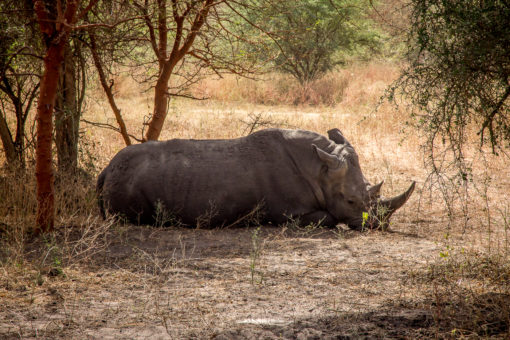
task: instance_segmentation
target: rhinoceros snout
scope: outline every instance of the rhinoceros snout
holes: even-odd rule
[[[379,228],[384,229],[387,224],[381,219],[374,216],[368,216],[370,217],[366,217],[350,221],[347,225],[349,229],[359,231],[379,229]],[[369,213],[364,213],[367,214]]]
[[[384,230],[388,227],[390,218],[394,212],[404,205],[410,197],[414,190],[416,183],[413,181],[409,188],[403,193],[397,196],[387,199],[379,199],[372,204],[368,210],[368,212],[364,212],[361,218],[356,218],[348,222],[347,224],[350,229],[357,230],[380,229]]]

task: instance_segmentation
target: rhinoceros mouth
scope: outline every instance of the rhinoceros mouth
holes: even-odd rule
[[[381,220],[382,219],[375,218],[374,216],[370,216],[369,213],[365,212],[361,218],[358,218],[351,220],[347,223],[346,223],[348,227],[352,230],[359,230],[357,231],[370,230],[377,229],[381,226],[384,225]],[[368,215],[370,217],[365,217]]]
[[[349,229],[356,230],[362,230],[363,228],[363,221],[360,217],[360,219],[356,219],[352,220],[347,223],[346,223],[349,228]]]

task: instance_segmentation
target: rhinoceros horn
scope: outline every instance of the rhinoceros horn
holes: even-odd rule
[[[414,191],[415,185],[416,183],[413,181],[407,191],[399,195],[392,198],[386,199],[382,199],[378,201],[378,206],[381,207],[385,210],[384,217],[388,218],[398,209],[403,205],[404,205]]]
[[[384,181],[379,182],[381,183],[371,186],[373,185],[369,185],[367,188],[368,193],[371,200],[376,198],[379,197],[379,193]]]

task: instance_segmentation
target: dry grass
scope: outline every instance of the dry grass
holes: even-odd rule
[[[305,85],[300,85],[298,81],[288,75],[280,74],[270,74],[259,77],[262,79],[248,79],[236,76],[226,76],[221,79],[207,79],[202,81],[190,90],[197,98],[209,98],[213,100],[224,102],[238,102],[267,105],[292,105],[333,106],[342,101],[342,99],[345,89],[349,82],[349,73],[340,70],[340,71],[330,73],[321,79],[317,80]]]
[[[194,338],[215,337],[219,339],[255,338],[366,337],[388,338],[509,337],[509,283],[510,174],[505,159],[470,151],[473,161],[473,178],[463,195],[449,195],[437,180],[429,178],[423,162],[420,146],[422,139],[416,132],[401,134],[407,114],[385,103],[375,109],[385,88],[399,73],[395,65],[376,63],[366,65],[355,65],[331,75],[311,91],[308,99],[299,94],[285,76],[269,75],[266,82],[231,78],[204,81],[193,90],[215,99],[197,102],[181,99],[172,101],[161,138],[232,138],[244,135],[254,128],[273,126],[307,129],[323,133],[334,126],[340,128],[357,150],[365,176],[372,182],[385,180],[383,193],[387,196],[401,192],[413,179],[418,182],[417,189],[409,202],[393,218],[392,233],[371,232],[363,234],[341,230],[297,229],[292,226],[211,230],[195,230],[180,228],[142,228],[101,220],[95,207],[94,178],[61,179],[57,182],[58,210],[57,232],[44,238],[27,240],[24,231],[31,226],[35,207],[33,173],[3,176],[0,182],[0,224],[2,231],[0,258],[0,297],[5,308],[0,308],[0,338],[61,338],[80,337],[103,338]],[[82,124],[84,138],[82,165],[96,175],[124,145],[118,133]],[[140,136],[144,116],[151,112],[151,94],[127,78],[118,78],[119,104],[131,134]],[[88,99],[85,119],[114,125],[114,119],[100,91],[91,91]],[[317,92],[329,99],[317,99]]]

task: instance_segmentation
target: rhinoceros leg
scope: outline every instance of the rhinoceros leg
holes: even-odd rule
[[[319,222],[321,226],[331,227],[335,227],[337,223],[336,219],[330,214],[326,211],[318,211],[310,213],[301,216],[299,220],[300,220],[300,225],[302,226],[306,226],[312,224],[319,224]]]

